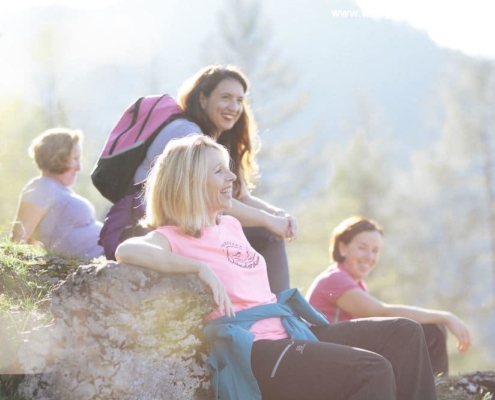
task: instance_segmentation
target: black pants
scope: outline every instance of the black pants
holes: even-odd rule
[[[445,325],[431,324],[423,324],[422,326],[428,350],[433,372],[435,376],[439,375],[448,376],[449,372],[447,345],[447,331]]]
[[[290,288],[288,261],[285,246],[285,241],[281,239],[277,239],[271,232],[264,228],[258,227],[254,227],[250,228],[242,228],[249,242],[254,249],[263,256],[266,262],[269,282],[270,286],[272,292],[277,295],[282,291]]]
[[[410,320],[401,318],[368,318],[336,323],[326,327],[312,328],[319,341],[293,341],[289,339],[273,341],[264,340],[256,341],[253,345],[251,360],[253,372],[257,380],[264,400],[432,400],[437,399],[435,385],[423,331],[420,325]]]

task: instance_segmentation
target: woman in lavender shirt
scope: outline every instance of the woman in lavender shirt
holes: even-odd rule
[[[77,174],[80,170],[82,132],[61,128],[49,129],[33,140],[28,152],[36,163],[41,175],[28,182],[21,193],[16,217],[12,227],[11,240],[22,243],[33,244],[39,244],[48,250],[73,256],[92,258],[103,255],[103,248],[97,244],[102,225],[100,221],[96,221],[94,208],[88,200],[77,194],[70,188],[75,182]]]

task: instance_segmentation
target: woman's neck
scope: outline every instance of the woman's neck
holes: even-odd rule
[[[41,176],[51,179],[65,186],[66,186],[64,182],[63,181],[62,176],[61,174],[57,174],[44,170],[41,171]]]
[[[205,227],[213,227],[217,225],[218,225],[220,216],[219,215],[218,213],[213,214],[215,215],[210,215],[207,220],[207,223]]]

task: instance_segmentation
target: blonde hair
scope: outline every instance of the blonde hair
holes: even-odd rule
[[[226,149],[208,136],[197,134],[192,134],[182,138],[171,140],[157,159],[150,173],[145,186],[146,215],[143,223],[152,229],[166,225],[175,225],[185,234],[196,237],[201,236],[201,229],[207,225],[207,207],[209,200],[206,195],[206,186],[208,171],[208,160],[206,156],[206,149],[211,148],[220,151],[228,163],[229,155]]]
[[[47,130],[33,140],[28,150],[28,154],[35,162],[40,170],[46,171],[57,174],[61,174],[69,170],[71,161],[71,154],[76,143],[81,143],[83,138],[83,133],[78,130],[73,130],[65,128],[53,128]]]

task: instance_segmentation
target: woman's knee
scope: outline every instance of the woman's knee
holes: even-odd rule
[[[421,325],[415,321],[414,321],[410,319],[400,317],[396,319],[396,323],[400,326],[401,329],[412,332],[417,333],[423,333],[423,329]]]
[[[381,355],[371,352],[366,361],[361,366],[357,372],[356,377],[356,383],[355,388],[359,394],[364,395],[364,398],[377,398],[390,399],[394,398],[396,387],[394,370],[391,362]]]

